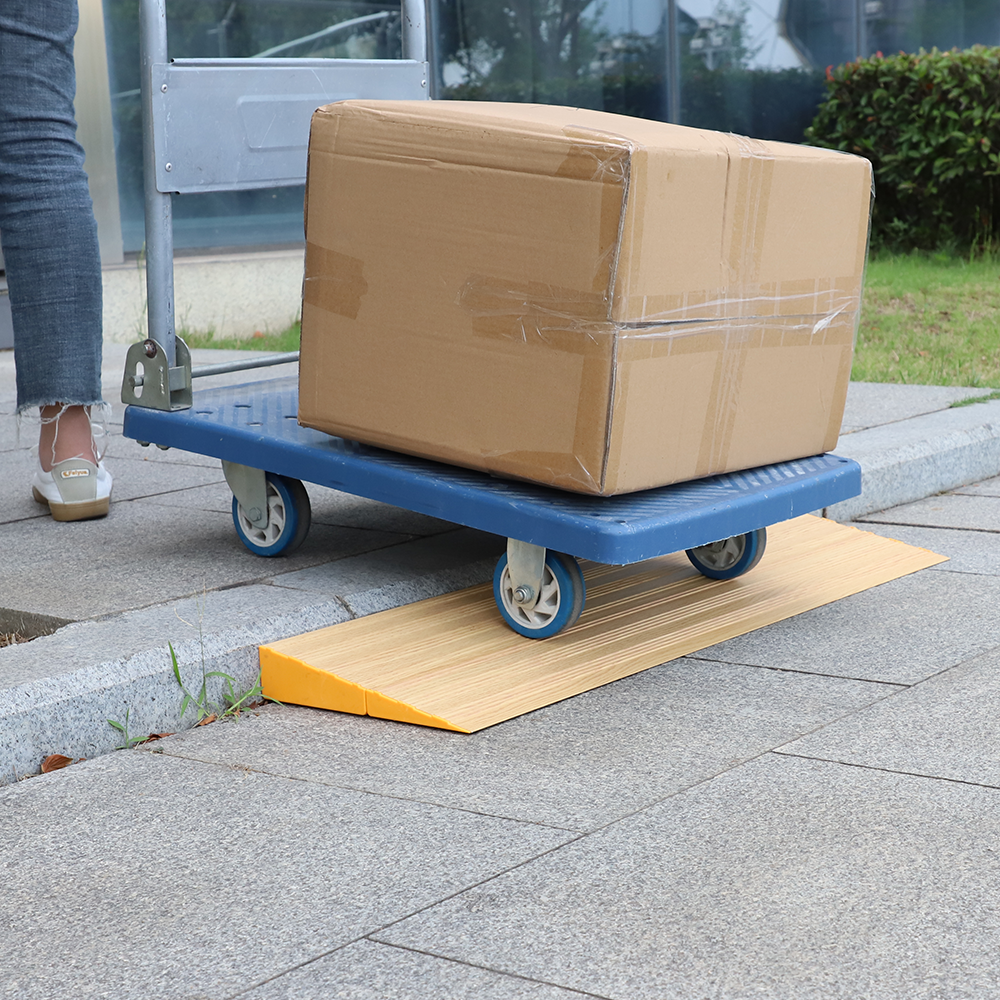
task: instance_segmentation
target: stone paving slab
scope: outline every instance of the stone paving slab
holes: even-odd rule
[[[131,750],[91,761],[0,791],[0,840],[4,845],[0,924],[3,928],[4,995],[22,1000],[67,1000],[103,996],[124,1000],[176,1000],[180,997],[224,998],[347,944],[391,922],[559,846],[568,834],[549,828]]]
[[[431,538],[419,539],[405,545],[388,548],[381,552],[373,551],[362,558],[329,561],[312,567],[285,572],[274,579],[277,585],[320,594],[334,594],[344,597],[386,587],[404,581],[418,584],[458,565],[475,566],[475,574],[469,578],[469,585],[490,580],[497,561],[506,548],[506,539],[473,529],[461,528]]]
[[[920,572],[706,649],[696,654],[699,658],[908,685],[1000,645],[1000,579],[956,573]]]
[[[30,486],[36,463],[36,459],[23,449],[8,451],[0,454],[0,464],[2,471],[0,478],[0,524],[7,524],[18,521],[41,518],[51,519],[47,507],[34,502]],[[0,573],[4,572],[1,563]]]
[[[1000,787],[1000,743],[997,738],[1000,715],[1000,651],[994,651],[959,665],[784,746],[783,752],[916,774],[930,775]]]
[[[145,497],[160,497],[175,494],[182,498],[193,488],[220,482],[227,491],[220,466],[208,467],[186,463],[180,464],[147,463],[137,456],[132,459],[116,458],[112,472],[114,477],[112,505]],[[33,500],[30,485],[36,466],[36,457],[23,449],[5,454],[3,458],[4,474],[0,479],[0,525],[28,519],[49,518],[48,507]]]
[[[308,483],[303,483],[309,495],[313,523],[427,536],[456,530],[456,524],[378,501],[356,496]],[[199,488],[151,496],[151,502],[164,507],[191,508],[215,511],[227,515],[227,524],[231,511],[233,495],[223,477],[210,485]]]
[[[291,706],[265,708],[245,725],[190,730],[157,745],[163,752],[234,766],[578,830],[591,829],[632,812],[893,693],[893,686],[680,659],[471,735]]]
[[[867,523],[898,524],[992,532],[1000,532],[1000,504],[996,504],[996,497],[988,495],[950,493],[926,498],[913,503],[897,506],[884,511],[866,515],[858,520]]]
[[[995,906],[1000,884],[1000,791],[964,784],[769,754],[372,935],[379,941],[622,1000],[747,1000],[763,996],[775,1000],[930,1000],[993,997],[1000,974],[1000,914]]]
[[[595,995],[561,988],[536,981],[502,974],[403,949],[362,940],[299,968],[288,972],[261,986],[240,994],[240,1000],[370,1000],[414,1000],[420,998],[447,1000],[575,1000]]]
[[[253,556],[240,544],[231,525],[220,525],[220,514],[190,509],[178,520],[158,515],[161,509],[142,501],[113,503],[110,516],[97,521],[60,523],[47,518],[21,521],[0,526],[0,550],[5,554],[0,568],[0,606],[78,620],[154,604],[227,586],[257,582],[275,574],[274,561]],[[309,544],[281,560],[280,568],[287,571],[407,541],[411,536],[396,533],[317,525],[310,531]]]
[[[950,560],[930,568],[933,572],[971,574],[991,576],[1000,576],[1000,533],[939,528],[927,528],[893,524],[884,525],[867,523],[865,529],[913,545],[948,554]]]
[[[29,442],[33,445],[37,445],[37,432],[33,433],[26,430],[19,430],[16,420],[13,415],[14,409],[14,403],[12,399],[5,403],[0,399],[0,454],[4,454],[13,450],[29,447]]]
[[[842,428],[842,434],[846,435],[874,427],[898,422],[949,408],[952,403],[978,396],[989,395],[993,390],[986,388],[930,386],[851,382],[848,391]]]

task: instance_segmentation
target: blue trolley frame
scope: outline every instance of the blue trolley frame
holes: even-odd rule
[[[129,406],[125,411],[124,436],[208,456],[377,500],[506,537],[602,563],[625,565],[754,531],[859,495],[862,470],[854,460],[828,454],[615,497],[579,495],[532,484],[498,479],[482,473],[362,445],[297,425],[297,384],[295,378],[282,378],[197,391],[191,409],[172,412]]]

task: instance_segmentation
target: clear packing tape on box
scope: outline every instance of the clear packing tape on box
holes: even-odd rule
[[[468,343],[482,345],[482,361],[523,373],[508,394],[510,413],[500,404],[499,421],[508,423],[505,441],[491,442],[486,432],[474,455],[446,447],[429,449],[408,432],[372,436],[364,426],[345,422],[337,432],[385,446],[587,493],[612,493],[661,484],[656,450],[685,451],[669,481],[689,479],[771,461],[768,442],[750,439],[785,434],[794,449],[795,421],[827,420],[819,439],[827,450],[839,429],[859,317],[868,224],[853,239],[862,260],[850,259],[840,274],[760,280],[782,271],[773,261],[776,235],[767,228],[781,186],[772,184],[777,161],[770,144],[735,136],[724,136],[731,158],[713,265],[719,281],[708,287],[660,290],[640,265],[653,244],[643,230],[657,219],[631,198],[633,165],[648,153],[642,144],[628,138],[582,127],[562,128],[563,156],[552,176],[599,188],[588,200],[594,219],[589,259],[592,273],[570,284],[513,278],[509,272],[465,271],[444,304],[459,315]],[[365,310],[367,263],[309,241],[304,303],[349,320]],[[551,433],[518,433],[523,408],[534,408]],[[526,156],[519,169],[540,172],[545,157]],[[562,375],[556,403],[545,406],[546,384],[553,388]],[[519,350],[537,360],[526,367],[508,361]],[[580,386],[572,410],[563,383]],[[550,376],[529,374],[540,364],[551,369]],[[447,409],[450,399],[441,394],[437,404]],[[816,240],[831,239],[832,233],[816,232]]]

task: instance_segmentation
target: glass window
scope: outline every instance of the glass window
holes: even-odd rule
[[[167,0],[168,53],[173,57],[399,58],[401,49],[399,5],[333,0]],[[213,248],[236,246],[298,244],[303,241],[303,187],[290,187],[260,190],[175,196],[173,200],[174,240],[176,248]],[[141,120],[139,81],[138,4],[133,0],[104,0],[123,238],[125,252],[140,250],[144,240]]]
[[[995,0],[508,0],[428,0],[435,93],[438,98],[567,104],[786,141],[799,142],[822,97],[825,68],[867,53],[1000,43],[1000,4]],[[167,0],[169,46],[172,57],[300,57],[399,58],[401,49],[399,4],[335,0]],[[174,235],[178,249],[302,243],[302,187],[184,196],[174,198]],[[141,122],[139,92],[138,12],[135,0],[104,0],[124,246],[135,252],[143,243]]]
[[[490,0],[435,0],[437,96],[455,99],[505,100],[568,104],[793,142],[800,142],[822,96],[826,67],[876,52],[1000,43],[1000,5],[994,0],[610,0],[524,0],[503,4]]]
[[[798,142],[812,118],[822,90],[822,72],[808,63],[782,33],[779,18],[782,0],[682,0],[674,5],[662,0],[613,0],[607,3],[542,0],[502,6],[489,0],[437,0],[439,97],[562,103],[655,119],[678,119],[681,123]],[[671,112],[670,79],[679,91]]]

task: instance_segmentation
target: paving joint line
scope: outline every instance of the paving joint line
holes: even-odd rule
[[[422,955],[464,966],[485,971],[531,983],[550,986],[582,996],[594,998],[598,1000],[615,1000],[615,998],[582,990],[549,980],[542,980],[490,966],[482,965],[462,959],[457,959],[441,954],[414,947],[382,941],[366,936],[366,939],[382,946]]]
[[[745,663],[741,661],[730,661],[718,659],[711,657],[700,657],[694,652],[684,657],[702,662],[717,663],[729,666],[739,666],[751,669],[760,669],[811,677],[822,677],[830,679],[842,680],[904,688],[909,688],[911,685],[877,679],[859,677],[821,672],[810,671],[791,667],[773,666],[762,664]]]
[[[328,956],[343,950],[352,945],[368,939],[366,934],[351,940],[287,968],[254,983],[236,993],[229,995],[225,1000],[235,1000],[269,983],[274,982],[286,975],[313,964]]]
[[[926,779],[926,780],[941,781],[1000,791],[1000,783],[995,784],[945,776],[872,765],[837,759],[804,754],[798,754],[781,750],[770,751],[779,756],[802,759],[872,771]]]
[[[992,529],[969,527],[959,527],[908,522],[882,521],[867,520],[863,516],[856,519],[856,523],[860,523],[893,527],[909,527],[938,530],[967,531],[989,534],[1000,534],[1000,530],[996,529]]]
[[[461,812],[466,814],[542,828],[571,834],[584,835],[589,831],[528,819],[523,819],[425,799],[380,791],[295,775],[277,773],[249,765],[229,764],[171,751],[161,746],[163,740],[156,740],[153,745],[142,744],[128,749],[228,769],[235,769],[276,779],[316,784],[322,787],[349,791],[355,793]]]
[[[560,844],[548,849],[481,880],[454,892],[434,902],[419,908],[404,916],[389,922],[376,930],[370,932],[365,936],[373,940],[378,940],[370,936],[382,932],[404,921],[420,914],[434,907],[450,901],[473,889],[478,889],[527,865],[535,862],[589,836],[589,833],[581,833]]]

